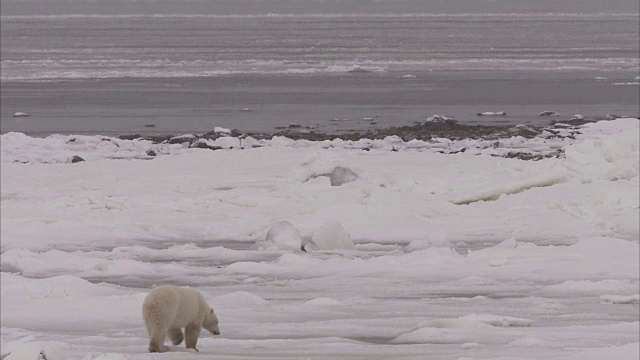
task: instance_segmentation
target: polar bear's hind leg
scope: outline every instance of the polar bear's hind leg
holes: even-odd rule
[[[163,344],[167,334],[166,330],[157,330],[150,334],[150,338],[149,351],[152,352],[160,352],[160,353],[169,351],[169,347],[168,347]]]
[[[173,328],[175,329],[170,329],[168,333],[168,336],[171,341],[173,345],[177,345],[181,344],[184,339],[183,331],[179,328]]]

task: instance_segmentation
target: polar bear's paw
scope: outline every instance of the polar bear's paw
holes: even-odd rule
[[[149,348],[149,352],[153,353],[156,352],[161,353],[170,351],[170,349],[169,347],[164,345],[160,345],[150,344]]]

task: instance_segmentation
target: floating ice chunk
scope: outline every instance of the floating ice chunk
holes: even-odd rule
[[[330,181],[331,186],[340,186],[346,183],[348,183],[358,179],[358,175],[350,169],[345,167],[337,166],[333,170],[329,175]]]
[[[303,243],[302,238],[298,230],[292,226],[288,221],[280,221],[273,224],[269,229],[266,236],[266,241],[273,243],[276,246],[282,249],[298,251],[302,250]]]
[[[410,252],[411,251],[420,250],[433,247],[451,247],[451,243],[443,233],[436,233],[438,232],[427,235],[424,239],[410,241],[410,244],[405,247],[405,250]]]
[[[242,111],[246,112],[250,112],[254,110],[250,108],[243,108]]]
[[[183,134],[185,135],[176,136],[169,139],[168,142],[171,144],[179,144],[188,143],[190,144],[194,142],[196,138],[196,136],[192,134]]]
[[[350,234],[345,231],[341,223],[336,221],[329,221],[314,232],[311,240],[313,244],[319,250],[344,249],[353,249],[354,245],[351,239]]]
[[[190,147],[195,148],[218,150],[222,148],[222,147],[217,145],[216,142],[213,141],[209,139],[203,138],[201,138],[191,144]]]
[[[32,115],[25,112],[17,112],[15,113],[14,113],[13,117],[28,117]]]
[[[558,112],[546,110],[547,111],[540,112],[538,115],[538,116],[543,117],[555,116],[559,116],[560,114]]]
[[[595,80],[600,81],[604,81],[609,79],[606,77],[595,77]]]
[[[445,115],[441,115],[435,114],[426,119],[426,122],[438,122],[436,123],[451,121],[455,121]]]
[[[262,147],[263,145],[261,141],[254,138],[254,137],[249,136],[247,137],[242,139],[241,144],[242,148],[251,148]]]
[[[577,114],[573,115],[573,116],[571,120],[584,120],[584,115],[580,114]]]
[[[224,149],[239,148],[241,147],[242,140],[239,138],[227,136],[223,136],[213,141],[213,144]]]
[[[269,142],[269,146],[277,148],[292,147],[295,145],[295,141],[289,138],[282,136],[273,136],[271,140]]]
[[[321,176],[325,176],[329,177],[332,186],[339,186],[353,181],[359,178],[359,176],[339,159],[332,156],[312,156],[305,160],[301,167],[294,172],[294,176],[302,182],[306,182]],[[343,147],[344,145],[343,141],[341,142],[331,142],[338,147]]]
[[[373,71],[370,69],[358,66],[356,66],[347,72],[352,73],[369,73]]]
[[[229,135],[231,134],[231,130],[227,128],[219,127],[214,127],[214,133],[218,134]]]
[[[610,295],[606,294],[608,295],[601,295],[600,298],[605,301],[608,302],[615,304],[636,304],[640,303],[640,294],[628,295],[629,296],[621,295]]]
[[[382,140],[382,148],[385,149],[392,150],[401,148],[404,144],[404,142],[401,137],[400,137],[396,135],[390,135],[392,136],[387,136],[383,139]]]
[[[338,301],[334,299],[325,297],[321,297],[323,298],[318,298],[310,300],[304,303],[304,305],[309,306],[334,306],[342,304]]]
[[[502,111],[497,111],[499,112],[482,112],[477,114],[477,116],[485,116],[489,117],[502,116],[506,116],[506,112]]]
[[[411,74],[409,74],[401,76],[401,78],[411,79],[412,78],[416,78],[416,76]]]
[[[460,316],[460,320],[466,320],[478,322],[486,324],[493,326],[504,327],[525,327],[530,326],[533,322],[533,320],[522,318],[518,318],[498,315],[482,314],[473,314],[461,317]]]

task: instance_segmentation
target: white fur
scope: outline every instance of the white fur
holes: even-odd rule
[[[203,327],[215,335],[219,335],[218,320],[214,312],[197,289],[167,285],[154,288],[147,296],[142,307],[143,316],[149,335],[150,342],[149,347],[149,352],[165,352],[170,349],[163,344],[167,334],[175,345],[179,345],[184,337],[187,348],[192,348],[196,350],[196,345],[200,332]],[[184,336],[181,328],[185,328]]]

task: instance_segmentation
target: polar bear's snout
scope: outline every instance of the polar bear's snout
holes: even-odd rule
[[[219,324],[211,324],[207,325],[203,325],[204,328],[208,330],[211,334],[216,335],[220,335],[220,331],[218,325]]]
[[[219,325],[219,321],[213,309],[211,309],[203,324],[203,327],[212,334],[215,335],[220,335]]]

